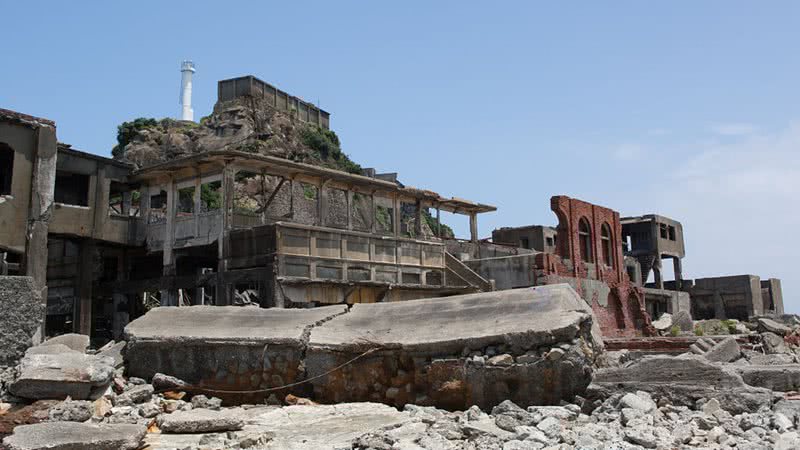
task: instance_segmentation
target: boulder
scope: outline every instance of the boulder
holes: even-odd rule
[[[800,390],[800,365],[794,364],[788,365],[772,365],[768,366],[760,365],[755,365],[739,366],[736,369],[746,384],[753,386],[770,389],[774,391],[786,392]]]
[[[89,336],[75,333],[68,333],[48,339],[39,346],[59,345],[58,344],[63,345],[72,350],[85,353],[90,344]]]
[[[19,276],[0,276],[0,312],[2,316],[0,323],[0,366],[15,366],[23,356],[26,349],[36,344],[40,337],[40,331],[45,313],[45,305],[38,294],[31,277]]]
[[[659,319],[652,322],[653,327],[657,330],[663,332],[668,331],[672,327],[673,323],[673,318],[671,314],[667,313],[663,313]]]
[[[16,396],[29,399],[63,399],[67,397],[77,400],[83,400],[99,396],[111,382],[114,372],[113,359],[85,354],[73,351],[68,352],[27,354],[22,360],[19,367],[19,376],[9,387],[9,391]],[[60,348],[59,344],[49,348]],[[39,351],[49,347],[39,347]]]
[[[675,313],[672,317],[672,322],[671,326],[678,326],[682,332],[693,331],[694,323],[690,314],[689,311],[682,310]]]
[[[109,357],[113,359],[115,368],[119,368],[123,366],[124,362],[122,353],[126,345],[126,341],[119,341],[117,342],[111,342],[99,350],[97,354],[98,356],[102,356]]]
[[[768,332],[776,334],[780,336],[786,336],[792,332],[791,328],[787,326],[777,322],[771,319],[765,318],[758,318],[757,320],[759,332]]]
[[[22,425],[15,428],[13,434],[3,440],[3,444],[10,450],[135,450],[141,447],[146,431],[146,427],[137,425],[93,424],[70,422],[44,422],[39,424],[27,425]]]
[[[734,337],[728,337],[717,343],[703,355],[708,361],[725,363],[735,361],[741,357],[741,351],[737,341]]]
[[[162,432],[167,433],[205,433],[242,430],[244,423],[241,409],[235,408],[230,410],[216,411],[205,409],[193,409],[186,411],[178,411],[160,416],[158,420],[158,425]]]
[[[783,337],[777,334],[770,332],[764,332],[760,334],[763,347],[766,354],[787,354],[792,353],[785,344]]]
[[[756,411],[762,406],[771,404],[772,394],[770,390],[751,386],[745,383],[741,376],[731,367],[712,363],[699,356],[691,355],[678,358],[667,356],[653,356],[645,357],[624,367],[597,370],[591,385],[587,388],[587,399],[605,399],[620,391],[629,392],[644,391],[652,395],[654,399],[676,405],[694,407],[698,400],[703,399],[716,398],[724,409],[734,414],[744,412]]]

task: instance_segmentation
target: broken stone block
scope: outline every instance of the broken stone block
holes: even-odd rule
[[[679,311],[673,315],[672,320],[672,326],[678,326],[681,331],[693,331],[694,327],[694,323],[690,313],[684,310],[683,311]]]
[[[68,400],[63,402],[62,402],[50,409],[49,414],[49,420],[52,421],[79,422],[84,422],[88,420],[92,417],[94,410],[93,402],[82,400]]]
[[[186,387],[187,383],[175,377],[174,377],[160,373],[156,373],[153,377],[151,383],[154,389],[161,391],[162,390],[178,390],[182,387]]]
[[[762,406],[771,405],[772,392],[767,389],[751,386],[746,383],[733,367],[711,363],[700,356],[683,356],[679,358],[667,356],[648,356],[624,367],[597,370],[592,383],[587,390],[587,399],[605,399],[617,392],[632,392],[641,391],[648,392],[654,399],[678,406],[693,407],[699,399],[716,398],[725,410],[735,414],[745,412],[755,412]]]
[[[191,402],[193,408],[200,408],[214,410],[219,410],[222,404],[222,400],[218,398],[214,397],[208,398],[207,396],[200,394],[192,397]]]
[[[160,416],[158,420],[158,425],[162,432],[167,433],[204,433],[241,430],[244,425],[243,414],[241,408],[236,408],[222,411],[216,411],[205,409],[193,409],[189,411],[178,411]]]
[[[741,357],[741,351],[735,337],[728,337],[715,345],[703,355],[708,361],[725,363],[735,361]]]
[[[672,315],[668,313],[663,313],[659,319],[652,322],[653,327],[657,330],[663,332],[668,331],[672,327],[673,321]]]
[[[156,373],[172,376],[192,385],[201,385],[212,389],[233,390],[248,390],[275,387],[275,374],[285,383],[298,382],[303,373],[300,364],[307,338],[307,331],[317,324],[347,311],[345,304],[308,309],[256,308],[244,308],[232,306],[195,306],[176,308],[155,308],[126,326],[125,333],[126,347],[125,351],[126,369],[129,375],[151,380]],[[247,396],[229,395],[222,400],[234,402],[260,402],[264,400],[257,395]]]
[[[75,333],[68,333],[62,335],[56,336],[46,340],[39,346],[45,346],[61,344],[72,350],[82,353],[85,353],[89,346],[90,342],[89,336]]]
[[[78,400],[94,398],[102,394],[111,382],[114,373],[113,360],[108,358],[84,354],[73,351],[53,354],[27,354],[20,363],[18,378],[9,387],[9,392],[19,397],[31,399],[64,399],[68,397]]]
[[[791,333],[792,329],[789,327],[767,318],[758,318],[757,320],[759,332],[768,332],[776,334],[780,336],[785,336]]]
[[[0,366],[15,366],[23,356],[27,348],[39,342],[34,342],[35,336],[37,340],[45,313],[45,304],[38,295],[31,277],[17,276],[0,276],[0,310],[3,314],[0,324]]]
[[[119,341],[117,342],[109,343],[98,351],[97,355],[100,356],[109,357],[113,359],[115,368],[119,368],[123,366],[124,362],[123,358],[122,353],[126,345],[126,341]]]
[[[150,400],[154,392],[154,387],[148,384],[134,386],[116,397],[114,401],[115,406],[130,406],[148,401]]]
[[[353,305],[350,311],[311,329],[305,364],[308,377],[314,377],[315,400],[325,403],[353,401],[379,401],[401,407],[422,395],[439,408],[465,410],[474,404],[487,410],[507,399],[522,406],[553,404],[581,393],[591,380],[595,351],[603,346],[593,338],[591,312],[585,309],[587,303],[567,284],[531,288],[408,301]],[[487,364],[476,364],[474,358],[462,356],[466,347],[477,351],[494,347],[500,355],[492,357]],[[331,373],[327,371],[362,354],[371,348],[381,349]],[[414,383],[394,384],[400,370],[412,375]],[[524,363],[514,362],[513,356],[527,355]],[[390,391],[387,386],[399,388]]]
[[[39,424],[27,425],[22,425],[15,428],[13,434],[3,440],[3,444],[10,450],[70,450],[74,449],[87,450],[135,450],[141,447],[146,431],[146,427],[137,425],[93,424],[70,422],[44,422]]]
[[[776,391],[785,392],[800,390],[800,365],[792,364],[788,365],[779,365],[763,366],[753,365],[736,367],[736,369],[746,384],[769,389]]]
[[[774,333],[770,332],[764,332],[760,334],[763,347],[766,354],[787,354],[791,352],[785,344],[783,337]]]

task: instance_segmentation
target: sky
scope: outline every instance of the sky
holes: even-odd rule
[[[787,312],[800,312],[800,272],[793,266],[800,249],[800,83],[800,3],[720,1],[511,2],[427,1],[177,2],[2,2],[4,41],[0,69],[0,107],[56,120],[59,140],[81,150],[107,156],[115,143],[117,124],[138,117],[177,117],[181,59],[192,59],[196,65],[193,101],[196,118],[209,114],[216,99],[216,81],[249,73],[326,109],[348,155],[363,166],[400,174],[403,183],[498,206],[498,212],[479,216],[480,237],[489,237],[494,227],[557,223],[548,203],[551,195],[568,195],[615,209],[624,216],[657,213],[683,222],[687,250],[682,269],[686,278],[746,273],[782,279]],[[446,217],[461,236],[469,234],[466,216]]]

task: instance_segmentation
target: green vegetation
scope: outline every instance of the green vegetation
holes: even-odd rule
[[[390,209],[386,207],[378,205],[375,209],[375,218],[376,222],[380,225],[381,230],[387,231],[392,230],[392,219]]]
[[[319,159],[328,163],[333,168],[356,174],[360,174],[362,170],[361,166],[354,162],[341,150],[339,138],[334,131],[314,125],[307,125],[301,130],[300,134],[303,144],[311,148]]]
[[[302,184],[304,197],[308,200],[315,200],[317,196],[317,189],[315,186],[308,184]]]
[[[681,330],[679,326],[677,325],[673,325],[670,329],[670,335],[674,337],[676,337],[680,335]]]
[[[201,186],[201,201],[205,208],[205,211],[217,210],[221,208],[221,181],[215,181],[215,182],[203,184]]]
[[[721,323],[727,330],[728,334],[737,334],[736,326],[737,322],[733,320],[722,320]]]
[[[124,147],[133,139],[138,132],[145,129],[158,127],[158,122],[153,118],[144,118],[140,117],[130,122],[124,122],[118,126],[117,140],[118,144],[112,149],[112,156],[117,159],[121,159],[123,156]]]
[[[696,325],[694,329],[694,334],[697,336],[703,336],[705,333],[703,328],[699,325]]]
[[[441,228],[442,234],[439,233],[439,225],[437,222],[436,218],[431,215],[431,214],[428,208],[422,210],[422,217],[425,222],[436,236],[440,236],[444,238],[454,238],[454,233],[452,228],[445,224],[441,224]]]

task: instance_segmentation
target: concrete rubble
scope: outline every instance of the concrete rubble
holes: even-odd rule
[[[306,309],[265,309],[242,307],[202,307],[158,308],[129,326],[122,341],[96,351],[85,347],[81,337],[65,336],[28,349],[18,365],[4,372],[9,390],[0,390],[0,425],[7,424],[3,446],[12,450],[146,448],[151,450],[262,449],[650,449],[703,448],[800,449],[800,365],[796,363],[800,350],[791,340],[800,325],[790,326],[783,338],[772,331],[758,332],[760,322],[745,323],[748,333],[660,338],[684,343],[684,353],[652,354],[635,350],[604,350],[609,344],[593,332],[593,313],[565,284],[542,287],[426,300]],[[125,359],[123,367],[115,368],[114,358],[101,355],[112,349]],[[80,382],[65,376],[82,364]],[[733,330],[706,322],[709,330]],[[22,386],[36,394],[21,399]],[[262,390],[258,396],[238,390]]]

